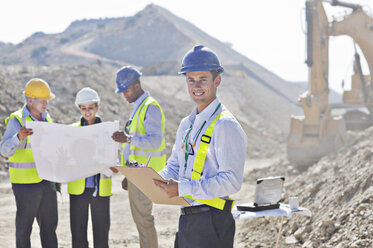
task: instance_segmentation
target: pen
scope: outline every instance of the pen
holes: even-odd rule
[[[151,155],[150,155],[145,166],[146,167],[148,167],[149,162],[151,158]]]

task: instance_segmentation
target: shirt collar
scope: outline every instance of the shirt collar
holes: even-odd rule
[[[134,108],[137,109],[141,104],[144,100],[145,99],[150,95],[149,92],[148,93],[147,91],[143,93],[133,104],[134,104]]]
[[[23,118],[25,118],[29,116],[31,116],[31,118],[34,120],[38,120],[33,116],[32,116],[28,109],[27,106],[27,104],[24,104],[23,109]],[[41,114],[43,122],[44,121],[45,121],[47,116],[47,112],[45,112]]]
[[[220,103],[220,101],[217,96],[203,111],[197,114],[197,107],[193,110],[189,117],[190,122],[193,123],[196,118],[200,119],[207,120],[213,115],[217,107]]]
[[[81,125],[82,126],[86,126],[86,122],[84,118],[85,117],[81,117],[80,121]],[[95,124],[100,123],[102,122],[101,118],[98,116],[96,116],[95,119]]]

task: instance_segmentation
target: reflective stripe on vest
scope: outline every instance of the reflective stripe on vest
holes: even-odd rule
[[[99,188],[99,196],[103,197],[112,195],[112,178],[100,173]],[[74,195],[82,195],[85,189],[85,178],[77,180],[68,183],[68,193]],[[77,127],[81,126],[81,121],[71,124],[71,126],[77,126]]]
[[[163,169],[166,163],[166,159],[165,140],[164,136],[165,128],[165,119],[164,114],[160,106],[156,100],[149,95],[142,103],[138,108],[132,120],[129,133],[131,136],[142,137],[147,135],[144,124],[145,117],[147,110],[150,105],[154,105],[158,107],[160,111],[161,115],[162,127],[162,136],[163,134],[162,142],[159,148],[155,149],[144,149],[135,146],[131,144],[130,149],[129,161],[136,160],[140,164],[146,164],[149,156],[151,156],[151,159],[149,163],[149,167],[151,167],[158,172]],[[124,158],[122,152],[122,166],[126,166],[126,161]],[[123,143],[123,148],[124,150],[127,143]]]
[[[207,153],[212,136],[214,127],[218,119],[222,117],[234,117],[230,112],[226,110],[218,114],[211,123],[208,127],[203,135],[202,135],[200,144],[193,164],[191,180],[200,180],[203,170]],[[186,196],[186,198],[211,206],[221,210],[223,210],[227,200],[219,198],[209,199],[195,199],[190,196]],[[234,201],[232,205],[233,208]]]
[[[42,180],[38,175],[35,164],[30,142],[29,137],[27,137],[26,140],[22,140],[14,154],[8,158],[9,164],[9,176],[11,183],[20,184],[27,184],[38,183],[42,181]],[[30,115],[23,119],[23,109],[20,109],[9,116],[5,121],[5,126],[11,118],[16,118],[22,127],[25,123],[25,121],[33,121]],[[49,122],[53,122],[48,114],[45,119]]]

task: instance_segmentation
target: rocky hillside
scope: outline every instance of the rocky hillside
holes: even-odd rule
[[[176,62],[181,60],[186,51],[196,44],[204,44],[214,50],[225,64],[244,64],[256,72],[264,69],[249,59],[235,51],[229,46],[210,36],[193,25],[159,6],[151,4],[133,16],[128,17],[84,20],[74,21],[64,32],[55,34],[46,34],[42,32],[35,33],[19,44],[11,46],[4,46],[0,54],[0,63],[4,65],[17,64],[49,65],[54,64],[81,64],[103,59],[110,61],[126,62],[137,66],[144,67],[162,61]]]
[[[245,183],[254,183],[256,178],[280,175],[285,175],[285,193],[283,197],[283,202],[287,203],[289,196],[298,196],[301,206],[308,208],[313,214],[312,218],[294,214],[292,218],[285,221],[282,234],[282,247],[305,247],[309,248],[324,247],[359,247],[364,248],[373,246],[373,176],[372,163],[373,155],[372,148],[373,127],[364,132],[358,133],[349,132],[349,146],[337,154],[332,154],[323,158],[305,171],[301,171],[286,161],[281,161],[266,169],[251,171],[245,179]],[[274,247],[279,225],[279,218],[258,218],[238,222],[237,235],[239,247]]]
[[[203,44],[211,48],[218,54],[221,61],[226,70],[226,75],[237,76],[246,80],[251,81],[264,87],[267,95],[275,95],[282,98],[297,111],[290,111],[297,114],[301,110],[294,107],[298,105],[296,99],[303,90],[294,84],[285,81],[250,59],[238,53],[228,45],[210,36],[190,23],[174,15],[167,10],[151,3],[141,11],[134,15],[129,17],[83,20],[73,22],[64,32],[55,34],[47,34],[40,32],[35,33],[19,44],[0,46],[0,64],[5,65],[89,65],[93,63],[108,64],[119,67],[125,64],[131,64],[140,67],[145,75],[176,75],[184,54],[196,44]],[[287,130],[289,123],[285,123]]]

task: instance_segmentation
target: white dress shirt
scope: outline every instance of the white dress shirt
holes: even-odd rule
[[[179,196],[191,196],[197,199],[210,199],[219,197],[225,199],[231,194],[235,193],[240,189],[242,182],[246,154],[247,142],[247,137],[241,126],[234,117],[227,117],[219,119],[215,125],[206,158],[203,171],[200,180],[190,180],[195,157],[199,147],[201,138],[212,121],[222,110],[226,110],[225,106],[221,104],[217,97],[213,102],[208,105],[202,112],[197,114],[197,108],[194,109],[190,115],[182,120],[177,131],[176,137],[171,156],[168,160],[165,168],[158,173],[164,178],[167,179],[171,178],[179,181],[178,188]],[[200,205],[201,203],[185,198],[192,205]],[[185,140],[187,136],[189,145],[185,146]],[[186,164],[186,148],[189,154]],[[192,145],[196,141],[195,146],[192,151]],[[202,125],[203,126],[200,132],[198,132]],[[187,135],[190,130],[190,136]],[[202,124],[206,121],[205,125]]]

